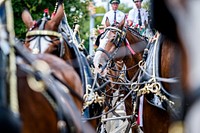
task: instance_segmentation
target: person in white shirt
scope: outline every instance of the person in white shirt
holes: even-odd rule
[[[142,9],[141,3],[142,5],[142,0],[133,0],[134,4],[135,2],[136,8],[131,9],[128,14],[127,21],[129,26],[133,26],[136,27],[140,26],[141,28],[145,28],[148,24],[148,13],[143,7]]]
[[[121,11],[118,10],[118,7],[120,3],[120,0],[110,0],[110,2],[112,9],[106,13],[105,14],[102,20],[101,24],[105,27],[106,27],[106,24],[105,23],[107,18],[108,18],[110,25],[116,24],[121,22],[125,17],[125,14]]]

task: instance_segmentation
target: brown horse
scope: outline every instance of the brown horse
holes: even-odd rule
[[[81,79],[83,88],[85,89],[85,78],[83,70],[83,66],[81,63],[80,56],[75,44],[71,43],[70,42],[70,37],[65,34],[69,34],[71,33],[66,33],[66,28],[63,32],[62,21],[65,20],[64,13],[63,5],[60,4],[54,17],[49,20],[49,19],[45,17],[40,20],[35,24],[32,18],[30,13],[26,10],[22,13],[22,18],[25,24],[29,30],[28,30],[25,42],[25,46],[29,49],[34,53],[50,53],[59,57],[71,65],[72,65],[79,75],[80,79]],[[61,33],[58,32],[60,31]]]
[[[79,98],[82,96],[83,92],[80,91],[81,86],[81,82],[79,77],[73,68],[62,60],[52,55],[37,54],[33,62],[39,60],[45,61],[49,66],[52,72],[55,76],[58,81],[52,80],[48,81],[49,86],[47,85],[48,89],[47,90],[55,84],[58,83],[55,87],[53,91],[49,93],[41,92],[34,89],[38,88],[33,86],[37,84],[34,80],[32,81],[31,77],[27,75],[23,68],[27,64],[20,64],[17,72],[18,84],[19,102],[19,106],[22,122],[23,120],[23,132],[59,132],[63,131],[78,132],[89,132],[83,130],[83,124],[80,118],[81,118],[80,110],[82,109],[82,102]],[[69,90],[74,90],[77,95],[73,97],[74,101],[67,98],[67,88],[60,90],[59,87],[59,81],[61,81],[65,85],[67,85]],[[67,120],[67,130],[63,129],[62,124],[63,120]],[[42,123],[39,127],[36,123],[38,123],[38,119]],[[61,98],[65,101],[62,104],[60,100],[57,100]],[[23,51],[23,54],[27,57],[28,55]],[[88,130],[93,132],[89,126]],[[76,131],[72,128],[77,127]],[[72,79],[77,82],[71,82]],[[50,79],[50,74],[48,77],[47,79]],[[42,67],[37,69],[42,70]],[[23,82],[27,80],[29,82]],[[75,93],[71,93],[71,96]],[[59,95],[63,93],[65,95]],[[55,98],[54,95],[58,95]],[[69,110],[66,113],[66,109]],[[39,61],[39,63],[43,63],[41,62]],[[69,121],[67,117],[69,117]],[[74,124],[69,123],[75,123]],[[35,131],[32,130],[35,129]]]
[[[186,101],[183,101],[186,103],[185,110],[186,111],[182,122],[177,125],[173,125],[176,130],[178,126],[183,132],[189,133],[190,132],[199,132],[200,130],[198,123],[200,119],[199,110],[200,105],[199,98],[199,92],[200,81],[199,83],[200,75],[200,65],[197,58],[199,57],[199,30],[199,23],[200,21],[198,17],[194,17],[198,15],[199,8],[198,8],[200,4],[199,1],[182,0],[175,2],[173,0],[165,1],[167,0],[158,1],[154,0],[153,3],[154,21],[154,25],[156,29],[163,33],[171,39],[175,39],[178,45],[182,46],[182,51],[185,56],[184,61],[182,65],[184,74],[182,77],[183,83],[183,87],[182,89],[186,97]],[[170,26],[172,28],[166,27],[166,21]],[[160,9],[165,9],[164,12],[162,10],[162,16],[160,13]],[[192,25],[192,28],[190,28],[186,25]],[[191,19],[184,19],[189,18]]]
[[[54,56],[45,54],[39,55],[33,55],[24,48],[19,41],[15,46],[13,23],[12,16],[11,2],[8,0],[4,0],[6,1],[1,1],[0,9],[2,13],[0,17],[1,21],[1,25],[5,25],[0,29],[4,34],[3,39],[1,35],[1,39],[0,56],[2,60],[0,64],[2,66],[1,73],[5,76],[3,80],[2,77],[0,81],[1,89],[0,91],[1,95],[1,105],[0,128],[2,132],[12,133],[15,132],[23,132],[27,133],[32,132],[53,132],[51,133],[59,132],[94,132],[90,127],[86,125],[89,130],[87,131],[80,119],[81,116],[79,111],[71,97],[68,92],[71,92],[71,89],[76,90],[73,93],[77,98],[84,93],[79,90],[81,86],[81,82],[79,77],[73,68],[65,63],[64,61]],[[21,122],[16,120],[16,115],[20,115],[22,122],[22,130],[19,126],[16,130],[16,127]],[[79,108],[82,107],[82,103],[79,99],[78,102]],[[71,82],[72,78],[75,82]],[[17,58],[17,64],[15,61]],[[65,85],[69,87],[63,86]]]
[[[49,101],[54,100],[44,92],[38,93],[40,92],[34,91],[35,87],[33,86],[29,86],[32,84],[28,82],[24,82],[27,80],[28,76],[23,70],[18,69],[17,72],[18,83],[19,103],[19,108],[23,125],[22,131],[27,133],[28,132],[47,132],[45,131],[52,132],[58,132],[62,131],[62,127],[60,130],[58,127],[59,117],[58,112],[62,110],[57,109],[52,105],[50,104],[58,104],[55,102],[56,103],[52,103]],[[78,76],[72,67],[68,65],[60,59],[50,55],[46,55],[42,54],[44,55],[37,55],[36,59],[45,61],[50,67],[54,74],[55,73],[57,77],[65,83],[71,88],[73,88],[79,96],[81,96],[83,92],[80,93],[81,82]],[[78,99],[74,99],[77,106],[79,110],[82,108],[82,102]],[[72,84],[71,79],[72,78],[76,81],[76,84]],[[77,112],[73,110],[74,112],[79,113],[77,114],[70,114],[73,115],[79,115],[80,117],[80,113],[77,109]],[[37,125],[38,121],[39,121],[44,124]],[[66,109],[69,108],[66,103],[66,105],[64,105]],[[74,77],[70,77],[68,76],[70,75]],[[74,118],[77,119],[81,119],[79,118]],[[22,64],[20,65],[24,65],[26,64]],[[32,80],[33,84],[34,85],[34,83]],[[55,82],[57,81],[52,81]],[[37,85],[36,87],[37,90]]]
[[[101,36],[99,40],[99,46],[96,53],[95,52],[94,63],[95,67],[98,72],[104,75],[106,75],[107,70],[107,66],[117,61],[123,61],[126,67],[126,73],[124,73],[126,76],[127,81],[128,81],[132,82],[136,80],[135,75],[139,69],[139,66],[137,65],[142,58],[143,51],[147,44],[146,40],[140,35],[135,32],[136,36],[132,35],[131,31],[123,29],[122,31],[122,29],[124,25],[124,21],[123,21],[116,27],[110,27],[108,23],[107,24],[108,27],[106,28],[104,33]],[[129,95],[125,100],[126,115],[132,115],[133,111],[133,106],[131,100],[132,102],[132,96],[129,94]],[[125,96],[130,92],[126,88],[125,95]]]
[[[33,19],[29,11],[25,10],[23,11],[22,15],[22,19],[26,26],[28,30],[25,41],[25,46],[29,49],[34,53],[36,54],[39,53],[50,53],[62,58],[63,59],[71,64],[72,64],[72,56],[73,58],[72,52],[69,51],[69,48],[67,48],[67,44],[65,44],[67,40],[64,41],[64,39],[61,33],[63,32],[61,30],[59,34],[59,24],[60,26],[62,20],[64,17],[64,9],[63,5],[59,4],[58,7],[57,12],[54,14],[56,15],[49,20],[47,17],[44,17],[36,22]],[[71,38],[66,38],[69,39]]]
[[[172,122],[177,120],[181,118],[181,113],[182,102],[180,98],[182,94],[181,89],[182,85],[182,81],[178,80],[182,76],[182,72],[180,66],[183,62],[181,61],[183,56],[180,50],[182,48],[177,45],[167,37],[161,34],[157,34],[156,42],[152,43],[149,49],[147,58],[146,63],[146,70],[142,70],[148,72],[141,77],[141,81],[151,81],[150,85],[159,84],[159,90],[155,92],[151,91],[151,87],[149,87],[146,83],[144,87],[150,88],[150,95],[149,92],[143,92],[145,95],[143,106],[143,126],[144,132],[150,132],[148,133],[158,132],[167,133],[169,127]],[[156,99],[157,104],[151,101]],[[147,124],[151,122],[151,127]],[[151,119],[149,119],[153,116],[156,116]],[[156,96],[154,94],[158,95],[157,99]],[[152,125],[156,125],[155,127]]]
[[[143,37],[138,34],[132,29],[123,27],[123,22],[116,27],[107,27],[105,31],[100,39],[99,50],[98,48],[94,60],[96,69],[101,73],[105,74],[108,62],[119,60],[123,60],[123,61],[127,68],[126,77],[132,82],[138,80],[139,83],[144,84],[139,86],[140,89],[137,91],[136,104],[134,111],[133,108],[133,104],[130,99],[125,104],[127,114],[131,115],[133,111],[138,113],[140,122],[139,123],[145,133],[168,132],[168,128],[171,122],[170,112],[165,110],[171,106],[171,98],[179,103],[178,97],[171,94],[174,90],[180,90],[175,87],[180,87],[180,83],[174,83],[176,80],[172,77],[180,77],[182,73],[177,73],[177,70],[180,70],[181,57],[182,57],[178,49],[181,48],[173,44],[173,42],[166,38],[163,38],[163,36],[159,36],[159,38],[154,39],[159,41],[150,41],[147,48],[149,48],[148,53],[148,57],[146,61],[146,54],[143,55],[143,51],[146,46],[147,42],[144,41]],[[155,92],[150,88],[149,90],[148,81],[152,85],[152,78],[156,76],[153,80],[156,84],[155,85],[159,84],[159,88],[162,91],[157,91],[156,94],[161,96],[155,98]],[[145,63],[145,69],[141,69],[140,74],[142,75],[135,79],[135,74],[139,74],[137,72],[139,68],[138,67],[142,68],[144,61]],[[156,104],[151,102],[151,100],[159,101],[158,98],[160,102],[157,102],[163,106],[158,107]],[[176,115],[177,111],[175,110],[172,114]],[[129,69],[136,65],[138,65],[136,68]],[[142,101],[142,96],[143,94],[145,97]],[[151,48],[157,45],[156,48]],[[156,51],[151,49],[157,49]],[[165,101],[165,103],[161,102],[162,101]],[[146,45],[141,45],[144,43]],[[152,65],[152,60],[154,60]],[[170,68],[173,66],[173,69]],[[161,98],[165,97],[166,99]]]
[[[33,52],[36,51],[36,53],[50,53],[57,56],[61,58],[68,63],[73,66],[73,67],[79,75],[80,78],[82,82],[82,87],[84,91],[84,103],[88,102],[87,101],[87,97],[90,95],[94,96],[96,94],[94,94],[89,90],[88,89],[93,86],[93,78],[87,61],[85,56],[78,50],[78,46],[77,43],[81,43],[79,39],[73,37],[77,37],[76,32],[72,33],[71,29],[68,24],[66,17],[64,15],[63,5],[58,5],[58,9],[56,11],[55,16],[50,19],[50,20],[45,17],[43,18],[35,25],[30,13],[28,11],[24,11],[22,14],[22,18],[24,22],[28,29],[29,29],[27,33],[25,42],[25,46]],[[91,105],[90,101],[89,100],[89,105],[85,107],[85,103],[84,105],[83,112],[84,117],[91,117],[100,112],[98,102],[93,104],[97,104],[97,108],[96,105]],[[74,42],[74,39],[78,39],[76,40]]]
[[[53,132],[51,133],[60,132],[93,132],[93,130],[90,126],[82,124],[80,111],[82,108],[82,101],[79,99],[83,92],[80,91],[81,86],[81,82],[79,77],[73,68],[69,65],[59,58],[55,56],[46,54],[39,54],[34,56],[27,54],[28,52],[21,47],[16,48],[19,55],[23,59],[25,59],[23,63],[21,60],[17,64],[17,77],[18,101],[14,101],[19,103],[19,112],[21,120],[23,124],[21,131],[26,133],[31,132]],[[50,70],[54,76],[45,73],[49,70],[44,67],[47,63]],[[76,100],[71,98],[73,93],[76,93]],[[68,91],[70,92],[71,89],[76,92],[71,93],[71,96],[68,95]],[[72,78],[75,82],[71,82]],[[11,86],[7,85],[8,89]],[[41,123],[38,126],[38,121]],[[87,126],[88,131],[87,129],[83,126]],[[48,75],[41,75],[44,73]],[[64,87],[66,84],[68,88]],[[40,85],[42,81],[42,87]],[[37,73],[41,72],[42,74]],[[28,63],[32,63],[31,65]]]

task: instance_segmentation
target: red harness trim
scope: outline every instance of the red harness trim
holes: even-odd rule
[[[136,54],[134,50],[131,48],[130,44],[126,38],[126,45],[132,54],[135,55]]]

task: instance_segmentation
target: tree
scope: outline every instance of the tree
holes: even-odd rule
[[[105,14],[106,11],[104,7],[102,6],[98,6],[100,7],[96,7],[96,13],[99,14]],[[96,27],[97,25],[101,25],[101,22],[103,18],[103,16],[99,16],[95,18],[95,23]]]
[[[119,5],[119,10],[125,13],[128,13],[132,8],[131,7],[127,7],[127,5],[123,3]]]
[[[50,13],[51,13],[55,10],[54,9],[56,2],[55,0],[41,1],[43,0],[12,0],[13,9],[14,15],[14,19],[15,33],[18,38],[25,38],[26,30],[26,28],[23,22],[22,23],[21,14],[22,12],[25,8],[29,10],[34,20],[38,20],[38,19],[42,18],[43,12],[44,9],[48,8]],[[81,38],[85,39],[86,41],[89,29],[89,23],[88,25],[89,19],[89,14],[87,9],[88,3],[89,5],[89,0],[65,0],[64,3],[65,7],[65,11],[67,15],[69,24],[72,28],[73,27],[73,23],[76,22],[84,28],[80,29]]]
[[[150,8],[150,1],[145,1],[147,2],[143,2],[142,7],[146,9],[147,10],[151,9]]]

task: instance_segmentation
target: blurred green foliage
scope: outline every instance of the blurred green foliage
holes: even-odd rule
[[[119,10],[125,13],[126,14],[133,8],[131,7],[126,7],[128,6],[123,3],[119,5]]]
[[[24,9],[28,9],[30,12],[34,20],[38,20],[38,19],[42,18],[43,13],[44,9],[48,8],[50,15],[54,10],[54,8],[57,1],[55,0],[47,0],[49,1],[41,0],[12,0],[12,3],[14,15],[14,22],[16,38],[17,37],[21,39],[25,38],[26,31],[27,31],[25,26],[21,18],[21,14]],[[65,9],[70,27],[72,28],[74,22],[78,22],[79,25],[81,25],[80,34],[81,34],[81,38],[85,39],[87,42],[88,38],[88,35],[87,37],[89,26],[89,15],[87,5],[88,7],[89,1],[90,0],[64,0]]]
[[[146,9],[147,10],[151,9],[150,8],[150,3],[151,5],[150,1],[146,1],[145,3],[144,1],[142,7]]]
[[[95,8],[96,9],[96,13],[99,14],[105,14],[106,12],[105,8],[103,6],[100,6]],[[100,25],[101,25],[101,22],[103,18],[103,16],[99,16],[95,18],[95,26]]]
[[[24,9],[28,9],[30,12],[34,20],[38,20],[38,19],[42,18],[44,9],[48,8],[50,13],[51,14],[54,10],[55,5],[57,1],[55,0],[47,0],[49,1],[41,0],[36,1],[34,0],[12,0],[13,9],[14,15],[14,22],[16,38],[17,37],[21,39],[24,39],[27,30],[21,18],[21,14]],[[80,34],[81,38],[85,40],[85,45],[88,50],[90,30],[90,15],[88,9],[88,5],[91,0],[64,0],[65,9],[70,27],[72,28],[75,21],[76,22],[80,25]],[[132,8],[128,8],[125,4],[120,4],[119,9],[125,13],[129,13],[127,12]],[[104,7],[102,6],[98,6],[100,7],[95,7],[96,13],[104,14],[106,11]],[[103,16],[100,16],[95,18],[95,28],[97,25],[101,25],[101,21]]]

